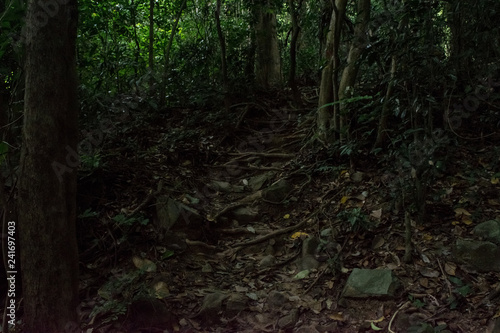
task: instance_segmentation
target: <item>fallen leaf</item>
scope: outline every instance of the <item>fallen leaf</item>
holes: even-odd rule
[[[156,264],[150,260],[148,259],[143,259],[137,256],[134,256],[132,259],[133,262],[136,267],[137,268],[144,271],[149,272],[155,272],[156,270]]]
[[[455,276],[457,266],[453,263],[445,263],[445,265],[444,269],[447,274],[453,276]]]
[[[462,208],[456,208],[454,211],[457,217],[458,216],[464,215],[468,216],[471,216],[471,212],[470,214],[466,209]]]
[[[349,199],[349,197],[347,196],[343,196],[340,201],[341,204],[345,204]]]
[[[303,232],[295,232],[291,237],[291,239],[295,239],[303,237],[307,237],[308,235],[307,233]]]
[[[330,319],[343,322],[345,319],[343,315],[343,312],[339,312],[329,315],[329,317]]]
[[[382,208],[380,208],[380,209],[372,211],[370,215],[371,216],[377,219],[380,219],[382,214]]]

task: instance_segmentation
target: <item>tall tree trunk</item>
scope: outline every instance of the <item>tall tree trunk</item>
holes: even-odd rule
[[[373,148],[378,148],[382,147],[387,139],[388,120],[391,113],[390,102],[392,95],[395,82],[395,77],[397,65],[396,55],[393,55],[391,61],[390,78],[387,86],[386,93],[384,97],[384,101],[382,106],[382,110],[377,131],[377,135],[375,143]]]
[[[19,231],[21,250],[24,316],[24,332],[62,332],[76,325],[78,320],[76,309],[78,302],[78,254],[75,230],[76,212],[76,176],[79,162],[77,152],[77,120],[78,114],[75,48],[77,25],[77,0],[45,2],[30,0],[28,4],[27,23],[25,108],[19,189]]]
[[[336,0],[332,11],[330,23],[330,29],[327,36],[327,42],[325,48],[325,57],[328,63],[322,70],[322,77],[320,87],[320,92],[318,105],[317,132],[318,138],[325,143],[335,139],[335,131],[339,131],[338,120],[338,104],[334,102],[338,102],[338,74],[340,63],[339,49],[342,29],[347,5],[347,0]],[[331,103],[335,103],[332,107]]]
[[[297,6],[295,6],[295,0],[288,0],[292,26],[292,35],[290,45],[290,67],[288,80],[288,84],[292,91],[295,101],[298,105],[300,102],[300,95],[297,87],[296,78],[297,47],[299,35],[300,34],[299,15],[300,9],[302,4],[302,0],[299,0]]]
[[[214,14],[215,15],[216,27],[220,45],[221,51],[221,66],[223,83],[224,95],[224,99],[225,109],[228,114],[230,106],[229,97],[229,90],[227,69],[226,50],[226,44],[224,36],[222,30],[220,20],[221,0],[217,0],[216,5],[216,10]]]
[[[134,41],[136,45],[136,48],[134,52],[134,62],[135,60],[134,72],[135,76],[134,77],[134,81],[138,80],[137,79],[139,66],[139,62],[141,51],[140,43],[137,31],[137,25],[136,21],[137,13],[137,8],[135,2],[135,0],[131,0],[130,7],[131,22],[133,27],[134,35]]]
[[[343,71],[338,91],[340,104],[339,105],[339,117],[340,121],[339,125],[340,133],[340,139],[343,140],[344,127],[346,116],[346,104],[341,102],[343,100],[352,97],[354,91],[354,87],[360,65],[359,60],[368,43],[367,36],[367,29],[370,17],[370,0],[358,0],[357,5],[357,17],[354,32],[354,36],[347,59],[347,64]]]
[[[172,26],[170,37],[168,42],[164,48],[164,66],[161,85],[160,87],[159,108],[164,107],[166,94],[166,87],[168,75],[169,64],[171,47],[172,47],[174,37],[177,32],[177,27],[183,11],[187,4],[187,0],[183,0],[183,1],[176,17],[173,27]]]
[[[276,15],[272,8],[269,0],[262,0],[256,5],[257,15],[257,20],[255,28],[256,40],[257,61],[256,62],[256,79],[258,87],[265,90],[270,88],[279,87],[282,83],[280,54],[279,52],[276,25]]]
[[[148,54],[149,76],[150,74],[149,83],[149,91],[152,96],[154,92],[154,65],[154,10],[155,0],[150,0],[149,5],[149,39]]]

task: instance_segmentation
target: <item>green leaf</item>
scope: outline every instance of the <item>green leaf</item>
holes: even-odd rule
[[[310,272],[309,270],[305,270],[301,271],[294,276],[294,279],[303,279],[307,277],[308,277],[308,276]]]
[[[379,327],[377,327],[372,321],[371,323],[371,329],[377,331],[379,331],[383,329]]]

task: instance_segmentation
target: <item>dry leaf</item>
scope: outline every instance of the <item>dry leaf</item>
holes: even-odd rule
[[[371,216],[377,219],[380,219],[382,214],[382,208],[380,208],[380,209],[372,211],[370,215]]]
[[[453,276],[455,276],[457,266],[453,263],[445,263],[445,265],[444,269],[447,274]]]
[[[471,216],[471,212],[470,214],[466,209],[462,208],[457,208],[453,211],[455,211],[456,216],[466,215],[467,216]]]

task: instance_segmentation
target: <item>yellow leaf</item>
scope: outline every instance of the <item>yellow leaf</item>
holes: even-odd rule
[[[285,219],[289,219],[290,218],[290,214],[286,214],[282,217]]]
[[[296,239],[302,237],[307,237],[308,235],[307,233],[301,232],[295,232],[291,237],[291,239]]]
[[[348,196],[344,196],[342,197],[340,202],[342,203],[340,204],[345,204],[349,199],[349,197]]]
[[[349,171],[347,170],[342,170],[340,173],[341,176],[347,173]]]
[[[345,320],[343,314],[343,312],[339,312],[329,315],[329,318],[333,320],[340,321],[341,321],[341,322]]]
[[[156,298],[161,299],[165,298],[165,297],[170,295],[170,292],[166,283],[162,281],[160,281],[154,285],[155,295]]]
[[[465,218],[462,220],[463,223],[467,225],[471,225],[473,222],[472,220]]]
[[[425,233],[423,236],[424,240],[429,241],[433,239],[433,236],[429,234]]]
[[[471,212],[470,214],[466,209],[462,208],[457,208],[453,211],[455,211],[456,216],[464,215],[469,216],[471,216]]]
[[[499,178],[495,177],[494,176],[491,180],[491,183],[495,185],[498,184],[499,184]]]

